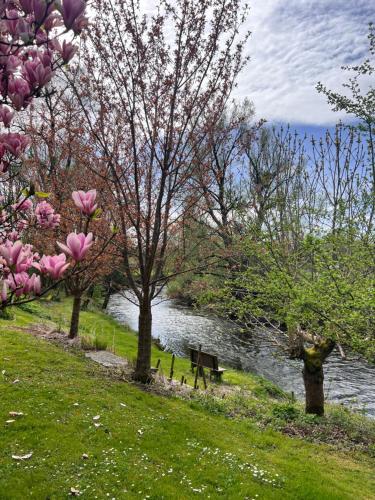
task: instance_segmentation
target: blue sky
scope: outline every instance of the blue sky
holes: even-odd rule
[[[330,88],[342,91],[341,85],[346,76],[340,68],[343,64],[354,64],[362,60],[367,52],[367,44],[368,23],[375,20],[375,0],[254,0],[250,2],[251,9],[246,27],[253,33],[248,45],[251,61],[240,77],[235,94],[237,98],[247,97],[254,102],[258,118],[263,117],[269,121],[289,123],[300,131],[305,130],[316,135],[327,126],[331,126],[345,116],[332,112],[324,97],[316,92],[315,85],[320,80]],[[362,82],[366,86],[370,84],[370,80]]]

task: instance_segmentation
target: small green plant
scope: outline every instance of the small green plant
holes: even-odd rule
[[[14,316],[12,312],[11,312],[6,308],[2,309],[0,309],[0,319],[7,320],[13,320],[14,318]]]
[[[96,335],[94,337],[87,335],[85,335],[80,337],[81,343],[81,348],[84,350],[94,350],[98,351],[107,349],[107,342],[103,339],[98,338]]]
[[[293,405],[289,403],[282,403],[274,406],[273,410],[272,408],[272,413],[274,417],[287,421],[292,421],[297,419],[300,415],[300,411]]]
[[[262,378],[259,378],[259,386],[254,389],[255,396],[256,395],[260,397],[269,396],[270,396],[276,399],[285,399],[287,396],[285,392],[270,381],[267,380]]]
[[[226,414],[228,411],[228,405],[226,400],[221,398],[210,395],[201,392],[191,393],[191,397],[190,406],[194,409],[199,408],[203,408],[213,414]]]
[[[31,302],[29,303],[19,304],[16,308],[33,315],[36,318],[45,319],[49,320],[53,318],[52,317],[50,313],[39,304],[41,303],[35,302]]]

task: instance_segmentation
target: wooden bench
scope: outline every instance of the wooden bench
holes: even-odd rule
[[[214,377],[215,381],[221,381],[225,369],[218,366],[218,356],[214,355],[189,347],[192,373],[194,369],[198,364],[198,354],[199,356],[199,367],[202,369],[207,367],[210,371],[210,378]]]

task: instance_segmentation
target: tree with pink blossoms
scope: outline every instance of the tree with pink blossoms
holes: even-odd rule
[[[76,208],[81,212],[81,216],[78,222],[78,226],[82,231],[68,234],[65,243],[57,242],[57,244],[64,254],[73,261],[76,272],[71,274],[65,283],[68,290],[73,297],[73,305],[70,324],[69,337],[73,339],[78,336],[78,331],[82,297],[84,293],[96,279],[96,271],[101,265],[101,259],[97,258],[103,253],[111,238],[107,239],[101,241],[97,239],[96,257],[85,260],[94,243],[93,233],[88,231],[92,222],[97,220],[96,190],[91,190],[87,192],[81,190],[72,192],[72,198]]]
[[[27,120],[20,124],[21,128],[30,138],[29,157],[25,162],[24,171],[30,182],[37,186],[36,190],[51,193],[48,202],[54,206],[60,215],[59,225],[46,232],[41,246],[40,231],[30,231],[30,240],[36,249],[50,252],[55,249],[57,239],[59,251],[63,251],[68,263],[75,262],[75,267],[70,266],[64,280],[64,288],[73,298],[70,334],[72,338],[77,337],[80,311],[88,307],[94,291],[94,287],[98,285],[105,289],[108,281],[106,277],[119,267],[119,254],[114,237],[111,197],[105,182],[106,164],[98,158],[96,152],[88,146],[87,136],[81,126],[82,119],[80,110],[72,95],[66,87],[55,85],[50,95],[43,96],[34,107],[33,112],[29,112]],[[84,244],[82,248],[84,252],[91,239],[89,232],[93,234],[93,243],[88,250],[83,261],[79,255],[81,237]],[[47,207],[43,212],[45,221],[51,219]],[[102,169],[103,179],[97,175],[93,176],[94,167],[96,173],[98,169]],[[96,189],[90,189],[94,180]],[[55,289],[61,290],[62,286]]]
[[[57,69],[71,60],[75,53],[76,49],[72,41],[87,24],[84,0],[64,0],[60,3],[48,0],[1,0],[0,5],[1,26],[0,35],[0,233],[0,274],[1,308],[30,300],[43,294],[41,274],[46,274],[55,280],[60,280],[70,265],[73,272],[77,262],[68,263],[65,254],[40,257],[31,245],[25,242],[26,230],[34,226],[44,230],[57,227],[60,222],[60,217],[49,202],[44,199],[49,195],[36,191],[32,185],[25,186],[20,171],[24,154],[29,144],[29,137],[12,130],[13,119],[30,105],[33,99],[47,93],[47,86]],[[84,255],[91,238],[88,234],[85,238],[85,249],[81,248],[80,257]],[[74,232],[69,240],[75,241]]]

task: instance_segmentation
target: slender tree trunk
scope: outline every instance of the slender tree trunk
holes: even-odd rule
[[[136,366],[133,376],[134,379],[143,383],[148,383],[151,379],[151,348],[152,342],[151,331],[152,325],[151,300],[145,299],[141,306],[140,304],[138,330],[138,348]]]
[[[110,283],[109,285],[106,289],[103,303],[102,304],[102,309],[106,311],[109,301],[112,291],[112,288]]]
[[[92,284],[92,286],[90,286],[87,292],[86,297],[82,305],[81,310],[85,311],[87,310],[91,300],[93,297],[95,288]]]
[[[79,321],[81,305],[81,295],[76,295],[74,296],[73,305],[70,327],[69,338],[72,339],[76,338],[78,335]]]

